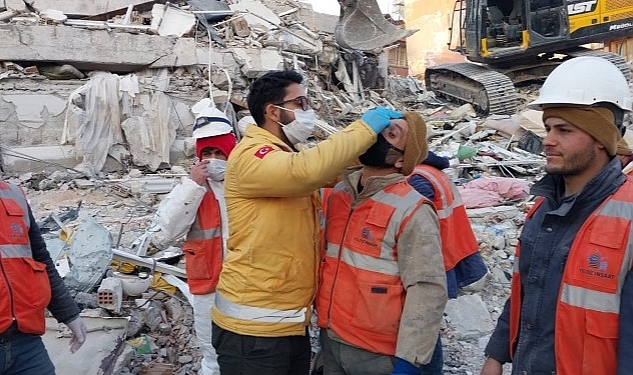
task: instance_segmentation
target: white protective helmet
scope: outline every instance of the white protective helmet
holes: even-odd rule
[[[247,125],[251,124],[255,124],[255,120],[254,119],[251,115],[246,115],[248,116],[245,116],[239,120],[237,126],[240,133],[240,135],[244,136]]]
[[[230,121],[224,113],[215,107],[205,107],[196,116],[193,126],[192,137],[197,139],[226,134],[230,133],[234,130]]]
[[[529,104],[528,109],[543,110],[543,105],[555,104],[591,105],[602,102],[611,103],[625,111],[632,111],[633,100],[628,83],[624,75],[614,64],[603,58],[592,56],[584,56],[567,60],[553,70],[543,84],[538,99]]]

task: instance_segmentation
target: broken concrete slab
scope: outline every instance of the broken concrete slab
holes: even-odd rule
[[[87,327],[87,338],[82,347],[75,353],[71,355],[70,350],[70,331],[51,317],[46,319],[46,333],[41,337],[58,374],[111,374],[118,355],[125,345],[124,340],[128,318],[112,317],[97,317],[81,316]]]
[[[74,146],[66,145],[60,145],[56,146],[51,146],[15,147],[1,151],[2,166],[5,172],[11,172],[35,170],[59,169],[49,164],[55,164],[70,168],[76,165],[80,160],[76,154]]]
[[[111,70],[119,72],[136,71],[140,67],[166,67],[170,68],[197,64],[195,44],[193,38],[169,38],[155,35],[120,33],[103,30],[89,30],[65,26],[46,26],[0,25],[0,61],[42,61],[62,63],[69,63],[81,70]]]
[[[152,25],[156,28],[159,35],[164,36],[175,36],[180,37],[191,32],[196,22],[196,18],[193,13],[171,6],[167,6],[160,4],[155,4],[152,10]]]
[[[11,103],[15,106],[15,110],[19,123],[30,128],[38,128],[44,124],[44,111],[48,112],[48,116],[59,116],[66,108],[67,102],[59,97],[52,95],[34,95],[0,95],[1,99],[6,102]]]
[[[142,0],[109,0],[104,2],[89,0],[32,0],[28,2],[34,8],[41,11],[47,9],[55,9],[61,11],[65,14],[77,18],[81,18],[99,15],[119,11],[124,12],[129,5],[138,6],[155,3],[154,1]],[[25,6],[22,4],[21,10]],[[24,3],[24,1],[20,0],[20,2]],[[11,0],[15,2],[18,0]]]
[[[9,10],[24,11],[26,10],[25,2],[22,0],[5,0],[4,3],[4,7]]]
[[[283,69],[283,58],[279,52],[275,49],[260,49],[238,48],[231,48],[237,62],[241,65],[241,70],[244,75],[249,78],[256,78],[265,73],[272,70],[279,70]]]
[[[260,1],[245,1],[230,5],[230,9],[239,12],[245,13],[244,18],[251,28],[259,26],[260,29],[267,30],[274,29],[281,25],[282,21],[274,12]]]
[[[193,38],[178,38],[173,43],[173,49],[155,61],[148,65],[149,68],[170,68],[195,65],[199,63],[196,55],[195,42]],[[155,38],[164,38],[159,36],[155,36]],[[173,40],[173,38],[166,40]]]
[[[452,299],[447,302],[445,313],[448,321],[455,329],[454,334],[457,339],[470,339],[479,337],[490,332],[494,328],[491,316],[486,306],[481,297],[477,294],[460,296],[456,299]]]
[[[299,10],[298,18],[303,21],[308,28],[320,31],[327,33],[334,34],[339,17],[335,15],[326,14],[313,11],[304,7]]]

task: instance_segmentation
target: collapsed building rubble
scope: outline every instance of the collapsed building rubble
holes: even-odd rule
[[[88,224],[101,223],[103,228],[91,227],[101,233],[105,227],[113,239],[103,245],[110,250],[112,262],[91,273],[102,278],[97,288],[91,288],[92,301],[85,296],[87,288],[81,287],[75,298],[83,302],[85,308],[94,309],[109,317],[129,317],[129,323],[121,337],[117,349],[116,371],[120,373],[151,373],[155,371],[178,374],[195,373],[199,366],[200,356],[192,330],[190,307],[186,297],[186,287],[165,292],[166,284],[179,285],[176,277],[185,278],[179,244],[161,243],[160,234],[152,231],[153,213],[161,199],[172,187],[167,183],[151,186],[156,177],[133,170],[127,174],[109,173],[107,178],[87,186],[76,185],[77,180],[85,181],[85,177],[67,175],[63,179],[58,172],[42,175],[31,173],[9,179],[25,187],[47,233],[50,249],[59,249],[59,244],[70,234],[81,233],[85,223],[84,216],[89,215]],[[443,335],[447,356],[446,367],[457,370],[473,366],[471,357],[462,355],[466,349],[476,352],[482,350],[474,343],[490,332],[494,320],[498,315],[509,287],[509,280],[512,268],[513,250],[526,210],[524,186],[515,189],[497,190],[504,200],[492,206],[469,209],[468,213],[490,272],[486,280],[465,290],[461,297],[449,304],[443,329]],[[450,154],[455,162],[449,172],[460,182],[494,180],[506,173],[501,167],[504,158],[512,159],[513,153],[504,152],[497,156],[491,153],[488,146],[482,146],[480,151],[466,155],[451,154],[451,143],[465,144],[465,139],[482,132],[477,125],[469,134],[432,126],[434,135],[429,140],[437,152]],[[131,271],[129,278],[143,280],[153,269],[163,276],[154,282],[142,282],[142,291],[126,293],[117,277]],[[161,179],[176,182],[184,175],[182,167],[175,167],[168,173],[159,173]],[[503,144],[510,139],[488,133],[484,141],[470,143],[476,149],[480,143]],[[135,189],[114,189],[122,181],[134,181]],[[526,180],[536,178],[538,174],[520,175],[526,168],[512,171]],[[457,118],[451,114],[460,109],[451,110],[446,106],[447,114],[438,118]],[[464,310],[481,312],[469,315],[467,322],[461,318]],[[172,318],[173,303],[179,305],[176,309],[186,311]],[[492,154],[495,158],[488,166],[482,162]],[[68,251],[80,246],[71,241]],[[517,165],[512,162],[505,167],[511,170]],[[473,121],[456,121],[456,126]],[[488,303],[490,296],[497,299],[493,304]],[[522,197],[518,206],[517,195]],[[41,184],[48,179],[51,184]],[[444,138],[444,133],[453,135]]]

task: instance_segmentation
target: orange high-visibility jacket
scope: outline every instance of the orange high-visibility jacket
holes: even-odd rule
[[[321,278],[317,298],[318,325],[330,328],[346,342],[372,352],[388,355],[395,355],[398,332],[405,298],[405,293],[399,273],[396,243],[403,227],[418,208],[428,200],[420,196],[405,180],[386,188],[352,209],[352,197],[341,183],[330,193],[328,205],[330,209],[326,211],[327,219],[325,254],[321,266]]]
[[[187,280],[191,293],[199,295],[215,292],[222,266],[223,256],[223,248],[220,210],[219,205],[212,191],[207,186],[207,191],[203,197],[197,212],[196,218],[187,235],[183,248],[185,256]]]
[[[630,233],[633,214],[633,181],[627,180],[613,195],[605,200],[590,216],[579,230],[571,247],[563,275],[556,312],[555,331],[556,373],[560,375],[614,375],[617,369],[617,349],[619,329],[619,308],[622,288],[633,259],[633,240]],[[510,303],[510,349],[513,356],[518,339],[521,308],[521,283],[519,271],[520,247],[517,246],[512,283],[512,291]],[[530,218],[543,200],[537,202],[528,215]]]
[[[442,244],[442,250],[446,272],[453,269],[460,261],[478,251],[478,244],[457,188],[443,172],[434,167],[420,163],[414,170],[412,175],[418,175],[429,181],[433,187],[435,192],[433,202],[437,210],[440,224],[440,233]]]
[[[5,331],[12,323],[14,319],[18,321],[18,327],[21,332],[40,335],[45,333],[45,310],[51,298],[51,288],[45,264],[34,260],[32,254],[28,233],[30,225],[27,201],[22,191],[17,187],[0,181],[0,202],[3,207],[0,213],[0,332]]]

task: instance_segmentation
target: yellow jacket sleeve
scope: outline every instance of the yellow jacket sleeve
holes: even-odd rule
[[[344,168],[354,163],[360,154],[367,150],[376,140],[376,135],[362,120],[357,120],[341,131],[331,136],[310,149],[298,152],[287,152],[277,145],[263,155],[256,154],[262,149],[262,142],[248,141],[238,150],[238,154],[230,160],[227,171],[231,176],[239,195],[245,198],[256,197],[295,197],[306,196],[312,193],[317,189],[336,179]]]

